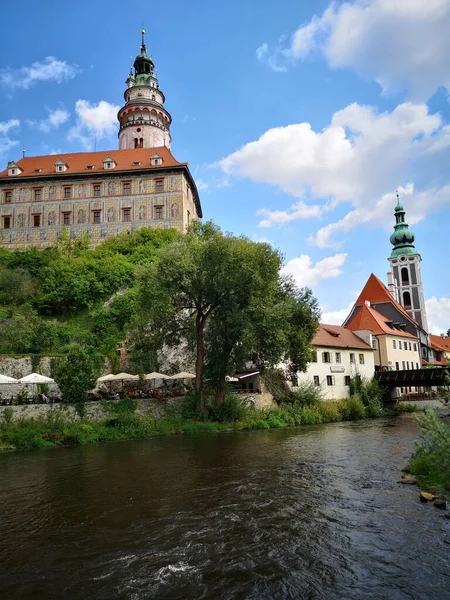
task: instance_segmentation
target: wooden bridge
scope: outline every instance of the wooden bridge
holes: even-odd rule
[[[450,367],[440,367],[438,368],[428,368],[413,370],[403,370],[381,371],[375,372],[375,378],[381,386],[390,389],[413,386],[422,387],[442,387],[450,385]]]

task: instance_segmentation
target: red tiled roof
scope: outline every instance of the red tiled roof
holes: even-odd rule
[[[442,337],[438,335],[430,334],[430,340],[432,348],[437,349],[438,351],[450,353],[450,337]]]
[[[403,307],[401,304],[396,301],[382,281],[372,273],[369,278],[355,303],[356,306],[360,306],[365,304],[365,301],[369,301],[371,304],[384,303],[389,302],[395,305],[395,306],[401,313],[418,327],[421,327],[412,318]]]
[[[365,330],[369,330],[375,335],[388,335],[418,339],[408,332],[392,328],[389,326],[390,320],[373,308],[363,304],[353,317],[349,323],[347,323],[347,328],[353,331]]]
[[[373,350],[372,347],[365,342],[350,330],[340,326],[324,324],[320,324],[312,341],[312,345],[339,348],[345,348],[369,350]]]
[[[9,178],[7,168],[0,173],[0,179],[7,178],[11,181],[23,177],[38,177],[51,175],[63,178],[76,174],[86,174],[94,175],[99,172],[104,173],[103,160],[108,157],[116,161],[116,167],[111,172],[140,170],[144,167],[155,169],[160,169],[164,167],[187,166],[187,163],[181,163],[176,160],[168,148],[164,147],[120,150],[107,150],[101,151],[24,157],[15,163],[24,171],[19,175]],[[67,171],[55,173],[55,163],[60,159],[67,164]],[[150,158],[157,153],[163,160],[162,165],[154,166],[150,165]],[[88,169],[87,166],[93,166],[93,169]],[[133,166],[134,162],[141,163]],[[39,169],[38,173],[34,172]]]

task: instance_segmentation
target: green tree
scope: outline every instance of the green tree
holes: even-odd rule
[[[70,403],[82,403],[86,401],[88,392],[94,385],[100,369],[101,361],[99,357],[87,352],[80,345],[70,345],[62,358],[53,359],[52,364],[52,375],[61,390],[63,401]]]
[[[225,235],[211,222],[203,224],[197,222],[190,229],[185,237],[165,248],[154,263],[142,269],[140,276],[139,295],[141,311],[138,327],[141,353],[144,346],[141,340],[147,336],[149,355],[164,344],[179,345],[184,339],[195,352],[196,389],[203,394],[205,373],[215,390],[217,403],[222,401],[225,376],[231,368],[254,356],[259,365],[272,365],[283,358],[302,368],[309,357],[309,344],[317,323],[317,306],[309,291],[297,290],[291,280],[280,279],[281,255],[267,244],[255,243],[244,237]]]

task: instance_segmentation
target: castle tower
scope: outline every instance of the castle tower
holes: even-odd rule
[[[124,94],[125,104],[119,111],[118,118],[120,125],[119,134],[119,149],[144,148],[151,148],[165,146],[170,149],[171,141],[170,128],[171,116],[164,107],[165,96],[161,90],[155,73],[153,60],[147,53],[144,37],[146,31],[142,30],[142,40],[140,53],[136,58],[126,81],[127,88]]]
[[[420,265],[421,257],[414,246],[415,237],[405,220],[405,212],[403,207],[400,203],[397,194],[397,205],[395,209],[396,223],[394,227],[395,231],[390,238],[393,249],[389,258],[392,273],[388,273],[388,282],[391,293],[399,302],[413,319],[420,325],[423,330],[428,331],[428,328]]]

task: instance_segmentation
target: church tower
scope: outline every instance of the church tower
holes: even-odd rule
[[[165,97],[159,86],[158,80],[156,76],[152,59],[147,53],[144,36],[146,31],[142,30],[142,40],[140,53],[136,58],[126,81],[127,88],[124,94],[125,104],[119,111],[118,118],[120,125],[119,134],[119,149],[144,148],[152,148],[165,146],[170,149],[171,141],[170,128],[171,116],[164,107]]]
[[[421,257],[414,246],[415,237],[405,219],[405,211],[400,203],[397,193],[397,204],[395,208],[395,216],[396,222],[394,227],[395,231],[390,237],[390,241],[393,247],[389,260],[391,267],[391,273],[388,273],[388,286],[391,293],[399,302],[413,319],[420,325],[423,330],[428,331],[428,328],[420,265]]]

